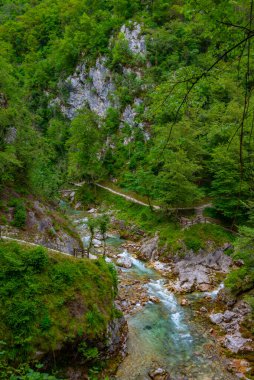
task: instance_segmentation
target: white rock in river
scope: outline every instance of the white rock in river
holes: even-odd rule
[[[93,243],[95,248],[99,247],[103,244],[102,243],[101,241],[97,239],[93,239]]]
[[[131,268],[132,266],[132,262],[130,258],[125,256],[121,256],[123,257],[119,257],[117,260],[116,264],[121,267],[127,268]]]

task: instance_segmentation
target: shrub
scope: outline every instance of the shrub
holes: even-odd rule
[[[21,199],[13,199],[9,202],[9,206],[14,207],[14,214],[13,218],[12,225],[18,228],[22,228],[25,226],[26,220],[26,209],[24,203]]]
[[[91,310],[87,312],[86,317],[86,319],[88,327],[88,331],[97,334],[103,331],[105,326],[105,320],[102,315],[99,311],[96,305],[94,303]]]
[[[253,254],[254,244],[254,229],[247,227],[241,227],[239,231],[243,235],[236,241],[235,248],[235,252],[232,259],[238,260],[242,260],[244,263],[244,265],[228,274],[226,279],[225,284],[235,295],[241,294],[254,289],[254,258]]]
[[[195,253],[196,252],[202,247],[202,243],[198,238],[192,237],[186,237],[184,241],[186,245],[186,246],[188,249],[192,249]]]
[[[99,355],[99,351],[98,351],[97,347],[88,347],[86,342],[82,342],[79,346],[78,350],[85,359],[89,361],[98,359]]]
[[[47,267],[48,263],[48,257],[44,248],[42,247],[37,247],[31,250],[29,255],[27,258],[27,262],[28,264],[35,273],[39,273],[43,271]]]

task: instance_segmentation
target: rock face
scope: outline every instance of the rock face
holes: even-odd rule
[[[66,79],[66,83],[70,88],[70,94],[67,102],[67,106],[62,106],[61,109],[64,114],[71,120],[77,112],[87,104],[89,105],[90,109],[100,116],[105,116],[107,110],[112,104],[110,97],[114,91],[114,87],[111,75],[105,64],[105,58],[101,58],[96,60],[96,65],[88,70],[84,63],[79,65],[73,75]]]
[[[218,250],[210,254],[201,253],[197,255],[192,254],[185,258],[185,259],[175,263],[173,271],[178,277],[176,281],[170,283],[170,287],[175,291],[182,293],[187,292],[191,292],[197,290],[202,291],[206,291],[210,290],[213,283],[213,279],[214,275],[218,272],[223,273],[228,273],[229,269],[232,264],[232,260],[229,256],[225,255],[223,250]]]
[[[253,350],[252,344],[251,346],[252,341],[251,339],[247,339],[243,337],[240,331],[240,323],[244,320],[245,316],[251,312],[249,305],[243,301],[239,301],[232,310],[227,310],[223,313],[211,314],[210,317],[211,322],[220,326],[220,328],[224,330],[226,334],[224,338],[223,345],[230,350],[235,353],[249,351]]]
[[[134,106],[132,107],[129,105],[126,107],[122,115],[122,122],[120,126],[121,127],[123,127],[126,122],[128,125],[133,127],[135,124],[135,117],[137,116],[137,112],[135,108],[142,104],[142,100],[138,98],[137,97],[134,101]]]
[[[21,230],[12,228],[6,228],[4,235],[45,246],[45,247],[61,251],[65,253],[72,254],[74,248],[80,248],[81,243],[78,237],[74,232],[71,234],[69,229],[68,222],[58,213],[51,206],[35,200],[30,202],[29,206],[27,206],[27,215],[25,228]],[[11,216],[10,218],[9,217],[11,223]]]
[[[158,252],[158,248],[159,236],[157,232],[156,235],[152,238],[147,239],[143,240],[142,244],[140,248],[140,252],[143,259],[144,258],[146,260],[150,260],[152,261],[157,258]]]
[[[119,356],[124,357],[126,353],[126,345],[128,334],[128,326],[126,321],[124,317],[120,317],[122,318],[116,318],[109,323],[107,331],[107,341],[106,354],[106,358],[110,358],[113,356]]]
[[[108,108],[112,107],[119,108],[119,102],[114,93],[116,88],[114,81],[114,73],[106,67],[106,56],[97,59],[96,64],[92,67],[88,68],[85,61],[81,62],[76,68],[74,74],[70,76],[59,86],[67,89],[69,96],[67,101],[57,98],[50,102],[49,106],[59,105],[63,114],[69,119],[73,119],[79,110],[86,105],[101,118],[105,118]],[[136,22],[132,22],[127,25],[123,25],[120,30],[124,37],[128,43],[129,48],[133,54],[146,54],[146,47],[145,38],[141,30],[141,25]],[[143,124],[134,122],[137,115],[136,108],[142,103],[142,99],[136,98],[133,104],[126,107],[122,114],[120,128],[127,124],[132,127],[136,125],[143,130]],[[129,68],[122,66],[123,76],[126,77],[130,74],[134,74],[138,77],[142,77],[139,69]],[[133,136],[125,139],[125,144],[128,144],[133,138]],[[145,139],[149,138],[148,132],[143,131]],[[108,48],[113,48],[110,43]],[[110,140],[108,143],[111,144]]]
[[[146,45],[144,36],[141,33],[141,25],[136,22],[134,22],[129,26],[123,25],[121,28],[121,33],[123,33],[125,38],[128,42],[129,48],[134,54],[146,54]]]

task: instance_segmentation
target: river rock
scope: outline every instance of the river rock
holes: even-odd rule
[[[223,344],[224,346],[234,353],[249,351],[252,351],[252,349],[250,345],[247,345],[253,341],[251,339],[243,338],[240,332],[238,331],[233,334],[227,334],[224,339]]]
[[[237,317],[237,314],[232,311],[228,310],[223,314],[223,318],[225,322],[231,322],[232,320],[233,319]]]
[[[149,377],[153,380],[170,380],[171,378],[168,372],[162,368],[158,368],[154,370],[151,370],[149,373]]]
[[[167,276],[171,271],[171,266],[165,263],[163,263],[157,260],[158,261],[153,261],[151,264],[151,265],[153,268],[164,276]]]
[[[77,210],[81,208],[82,208],[82,203],[81,202],[77,202],[75,206],[74,205],[75,210]]]
[[[132,267],[132,264],[131,259],[125,256],[124,256],[117,258],[116,264],[121,267],[126,268],[128,269]]]
[[[184,298],[181,300],[181,306],[187,306],[188,304],[188,300]]]
[[[215,324],[220,324],[222,322],[223,318],[223,314],[222,313],[219,313],[215,314],[211,314],[210,317],[211,322]]]
[[[232,310],[227,310],[223,313],[211,314],[210,319],[213,323],[218,325],[220,328],[226,332],[226,334],[223,341],[223,345],[230,350],[235,353],[249,351],[253,351],[252,340],[243,337],[240,331],[241,324],[244,320],[245,316],[251,312],[250,306],[244,301],[240,301],[235,304]]]
[[[150,296],[149,298],[149,302],[150,301],[154,303],[158,303],[156,304],[160,303],[160,299],[154,296]]]
[[[101,240],[97,239],[93,239],[93,244],[95,248],[101,247],[102,243]]]

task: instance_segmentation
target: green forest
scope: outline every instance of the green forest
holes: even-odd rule
[[[120,217],[151,235],[160,234],[160,247],[164,247],[162,262],[169,253],[180,252],[183,245],[196,254],[207,247],[207,241],[213,241],[216,247],[230,243],[229,256],[240,265],[226,275],[225,286],[232,296],[244,299],[252,309],[252,316],[245,327],[254,334],[254,82],[254,2],[247,0],[0,0],[0,228],[14,228],[19,239],[29,235],[28,216],[36,199],[47,207],[56,207],[61,213],[62,191],[79,183],[78,200],[85,210],[94,207],[118,208]],[[104,339],[108,324],[120,311],[113,306],[117,293],[116,274],[112,266],[105,263],[104,257],[95,262],[56,257],[44,248],[30,248],[11,242],[0,242],[1,321],[0,348],[0,379],[56,379],[47,365],[48,375],[33,365],[35,351],[45,351],[47,344],[52,352],[69,339],[74,344],[76,333],[80,338],[85,330],[87,343],[83,348],[83,363],[97,362],[97,339]],[[182,210],[200,209],[210,225],[197,224],[188,230],[181,230]],[[151,207],[130,205],[97,188],[97,183],[146,203]],[[67,306],[75,298],[85,298],[85,315],[76,324]],[[54,223],[48,229],[48,239],[57,235],[63,222],[54,213],[43,210],[43,218],[54,218]],[[106,231],[111,228],[109,218],[102,219],[100,232],[103,236],[105,257]],[[90,243],[95,236],[98,223],[90,221]],[[72,226],[65,220],[63,229],[75,239]],[[60,324],[58,320],[60,310],[63,315]],[[38,304],[44,305],[37,314]],[[98,378],[90,374],[90,380]]]

